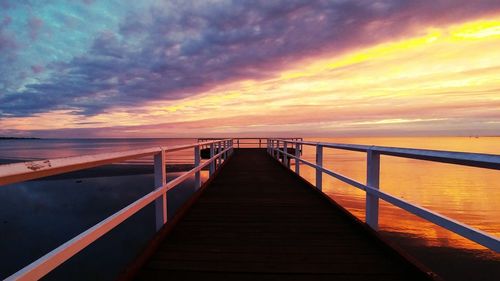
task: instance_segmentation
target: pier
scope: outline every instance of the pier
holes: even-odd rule
[[[155,204],[157,234],[148,246],[130,266],[124,269],[121,280],[250,280],[440,280],[435,275],[386,241],[377,234],[379,200],[383,200],[495,251],[500,252],[500,240],[494,236],[379,190],[380,155],[385,155],[500,170],[500,156],[495,155],[399,148],[308,142],[299,138],[287,139],[257,138],[248,148],[238,145],[248,139],[232,139],[202,140],[198,143],[174,147],[158,148],[12,164],[0,166],[0,185],[64,173],[149,156],[155,160],[155,184],[151,192],[12,275],[6,280],[36,280],[42,277],[128,218],[149,204]],[[358,220],[322,192],[322,176],[332,176],[366,192],[366,222]],[[367,183],[361,183],[322,167],[324,149],[344,149],[367,154]],[[165,152],[192,149],[194,153],[194,168],[171,181],[166,182]],[[187,179],[194,177],[195,192],[189,200],[172,218],[168,219],[166,192]],[[316,180],[314,185],[300,177],[300,165],[307,165],[316,169]],[[317,160],[313,163],[301,158],[302,146],[315,146]],[[209,178],[203,185],[199,174],[207,167]],[[202,149],[208,149],[209,157],[204,162],[201,156]]]

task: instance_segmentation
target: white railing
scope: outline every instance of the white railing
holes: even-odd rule
[[[154,156],[154,190],[82,233],[53,250],[7,278],[6,280],[38,280],[67,260],[155,200],[156,227],[158,231],[167,221],[167,191],[173,188],[194,175],[195,191],[201,187],[201,171],[204,167],[209,166],[209,176],[212,177],[216,170],[233,152],[233,139],[219,139],[205,142],[169,147],[159,147],[121,152],[74,157],[10,164],[0,166],[0,185],[4,185],[74,171],[80,170],[147,156]],[[194,168],[169,182],[166,182],[165,161],[165,153],[188,149],[194,148]],[[210,158],[201,164],[200,150],[203,146],[210,149]]]
[[[241,146],[256,145],[251,147],[257,148],[257,144],[259,149],[265,146],[266,146],[267,140],[271,138],[255,137],[240,137],[238,138],[233,138],[234,146],[236,148],[241,148]],[[198,138],[198,142],[208,141],[218,139],[216,138]],[[281,139],[297,141],[303,141],[303,138],[279,138]]]
[[[387,193],[379,189],[380,169],[380,155],[385,155],[468,166],[500,170],[500,155],[429,150],[371,146],[300,141],[281,139],[267,139],[267,152],[290,169],[290,159],[295,159],[295,172],[300,175],[300,163],[306,164],[316,170],[315,187],[322,192],[322,174],[326,174],[366,192],[365,211],[365,221],[373,229],[378,230],[379,204],[379,199],[383,200],[433,223],[497,252],[500,252],[500,239],[494,236],[450,218]],[[366,185],[323,167],[323,148],[329,148],[362,152],[367,153],[367,176]],[[301,151],[303,145],[316,147],[316,163],[301,159]],[[289,145],[296,149],[294,154],[289,153]]]

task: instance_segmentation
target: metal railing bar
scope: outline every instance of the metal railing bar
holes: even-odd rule
[[[165,194],[168,190],[172,189],[220,157],[224,152],[228,151],[232,148],[230,146],[196,167],[184,173],[180,176],[165,184],[137,200],[80,234],[33,262],[7,278],[6,280],[36,280],[41,278],[67,260],[127,219],[152,202]]]
[[[320,169],[323,172],[329,175],[355,187],[365,191],[367,186],[354,180],[325,168],[317,165],[314,163],[308,161],[301,158],[298,158],[299,161],[305,164],[314,168]],[[292,158],[297,159],[294,155],[287,153],[286,154],[290,157],[294,157]]]
[[[362,152],[366,152],[370,150],[384,155],[430,161],[444,163],[455,164],[467,166],[500,170],[500,155],[477,153],[446,151],[419,149],[405,148],[376,146],[358,145],[346,144],[337,144],[318,142],[290,141],[286,141],[292,143],[297,143],[310,146],[314,146],[319,145],[330,148]]]
[[[121,162],[133,158],[137,158],[152,155],[161,152],[161,148],[159,146],[158,148],[154,148],[124,152],[118,152],[81,156],[61,158],[18,163],[2,165],[0,167],[0,185],[10,184],[16,182],[30,180],[42,177],[79,170],[95,167],[116,162]]]
[[[411,213],[428,221],[444,228],[497,252],[500,252],[500,239],[483,231],[467,225],[443,215],[439,214],[419,205],[413,204],[375,188],[373,188],[325,168],[303,159],[282,150],[276,148],[274,149],[291,157],[314,168],[319,168],[323,172],[348,184],[372,194],[389,203]]]
[[[366,191],[377,196],[381,199],[396,206],[422,218],[460,235],[497,252],[500,252],[500,239],[483,231],[477,229],[440,214],[418,205],[410,203],[404,200],[391,195],[387,193],[365,185]]]
[[[81,170],[100,166],[142,157],[153,155],[162,151],[162,147],[154,147],[145,149],[117,152],[105,153],[90,155],[60,158],[36,161],[0,165],[0,185],[4,185],[24,181],[31,180],[43,177]],[[170,152],[192,148],[196,146],[205,145],[217,142],[216,140],[209,142],[197,143],[186,145],[182,145],[163,148],[166,152]]]
[[[226,148],[226,149],[215,155],[213,157],[202,163],[198,166],[186,172],[172,180],[166,184],[167,190],[167,191],[174,188],[175,187],[187,179],[195,173],[202,170],[203,168],[207,166],[213,161],[214,161],[221,156],[225,151],[229,151],[230,149],[231,148]]]

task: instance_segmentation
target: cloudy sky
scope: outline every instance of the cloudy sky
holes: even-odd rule
[[[500,135],[500,1],[496,0],[402,0],[260,1],[114,0],[56,1],[0,0],[0,135],[55,137],[150,137],[249,135],[358,136],[387,135]]]

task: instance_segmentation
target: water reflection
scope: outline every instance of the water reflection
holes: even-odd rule
[[[380,185],[382,190],[399,197],[447,216],[494,235],[500,236],[500,189],[498,185],[500,175],[498,171],[387,156],[382,156]],[[497,259],[500,255],[494,253],[477,244],[382,201],[380,208],[380,227],[382,231],[396,232],[420,238],[421,243],[428,246],[433,246],[483,250]],[[391,146],[476,152],[496,154],[500,153],[500,138],[362,138],[345,138],[343,139],[322,139],[321,141]],[[332,170],[364,183],[366,179],[366,165],[364,153],[330,149],[324,149],[324,166]],[[364,219],[365,193],[328,176],[323,176],[323,190],[360,219]],[[301,175],[313,183],[315,179],[314,169],[302,166]],[[314,147],[304,147],[304,156],[305,160],[314,161],[315,155]]]

